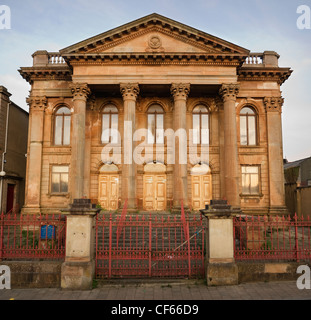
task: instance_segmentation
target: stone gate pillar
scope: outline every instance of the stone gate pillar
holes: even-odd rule
[[[43,145],[44,123],[44,118],[45,110],[47,106],[47,98],[44,96],[31,96],[26,100],[29,105],[30,113],[29,128],[30,126],[29,147],[29,156],[27,160],[27,172],[26,191],[25,206],[23,209],[23,213],[36,214],[40,214],[41,192],[41,186],[42,152]]]
[[[72,199],[81,199],[85,196],[84,191],[84,179],[85,145],[85,135],[86,107],[86,103],[87,99],[90,94],[90,90],[87,84],[83,83],[73,83],[71,86],[71,90],[73,95],[74,111],[72,118],[72,122],[73,128],[72,127],[71,150],[71,191]]]
[[[235,105],[237,96],[239,91],[239,84],[223,84],[221,89],[219,93],[223,100],[224,112],[224,165],[223,167],[224,171],[220,174],[224,174],[225,190],[225,195],[228,202],[231,206],[236,207],[240,207],[239,186],[239,176],[238,157],[237,134],[236,113],[236,109]]]
[[[139,84],[129,83],[120,85],[121,93],[123,97],[124,105],[124,126],[123,155],[124,155],[122,167],[122,204],[124,205],[126,198],[128,201],[128,209],[133,210],[137,210],[136,191],[136,166],[133,157],[133,139],[135,128],[136,106],[136,101],[139,94]]]
[[[238,268],[235,263],[234,254],[234,248],[235,242],[234,238],[233,217],[242,212],[238,209],[234,209],[228,205],[226,200],[211,200],[211,205],[204,210],[200,210],[206,219],[206,262],[207,268],[206,272],[207,280],[207,285],[211,286],[234,285],[238,284]]]
[[[61,212],[67,216],[66,235],[66,254],[65,261],[62,265],[61,272],[61,289],[80,290],[91,290],[95,271],[94,249],[95,245],[94,241],[95,237],[94,230],[94,218],[101,209],[93,209],[89,199],[75,199],[70,208]]]
[[[180,83],[176,84],[172,84],[171,89],[171,93],[174,99],[174,124],[175,136],[180,129],[180,134],[178,139],[175,139],[175,154],[174,177],[173,200],[173,207],[179,209],[181,205],[180,201],[183,200],[184,207],[188,207],[188,195],[187,188],[188,190],[187,179],[187,128],[186,124],[187,102],[188,96],[190,92],[190,84],[184,83]],[[184,157],[181,157],[180,151],[180,147],[185,147],[184,153]],[[180,139],[186,140],[180,143]]]

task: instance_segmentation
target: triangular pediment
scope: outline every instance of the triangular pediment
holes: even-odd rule
[[[64,56],[87,54],[132,53],[143,53],[141,52],[174,54],[183,53],[212,54],[219,55],[224,54],[243,56],[248,55],[249,50],[180,23],[157,14],[152,14],[145,17],[106,32],[61,50],[60,53]]]

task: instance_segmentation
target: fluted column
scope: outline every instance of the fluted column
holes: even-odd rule
[[[133,137],[135,128],[136,106],[136,101],[140,91],[139,89],[139,85],[135,83],[128,83],[126,84],[121,84],[120,88],[124,103],[124,131],[123,152],[124,156],[122,170],[122,204],[124,204],[126,199],[128,202],[128,209],[137,209],[136,192],[136,166],[133,160]]]
[[[239,175],[238,158],[237,135],[236,113],[236,109],[235,105],[237,96],[239,91],[239,85],[236,83],[232,84],[223,84],[219,92],[220,95],[223,100],[224,108],[224,167],[224,171],[220,174],[224,174],[225,192],[225,196],[229,204],[233,207],[240,207],[239,186]]]
[[[189,206],[188,205],[188,195],[187,188],[188,190],[187,179],[187,164],[182,162],[183,159],[180,159],[180,146],[179,139],[175,139],[175,154],[174,177],[173,200],[173,205],[175,208],[179,208],[182,200],[185,207]],[[190,84],[184,83],[180,83],[176,84],[172,84],[171,89],[171,93],[174,99],[174,126],[175,134],[180,129],[184,130],[187,134],[186,120],[187,102],[188,96],[190,92]],[[181,145],[187,149],[187,137],[185,141]],[[187,154],[186,159],[187,161]]]
[[[86,102],[90,94],[90,89],[86,83],[74,83],[70,86],[73,96],[74,112],[72,118],[72,128],[71,151],[71,166],[70,170],[71,174],[71,191],[72,199],[81,199],[86,196],[83,191],[84,177],[84,167],[85,145],[85,132],[86,110]]]
[[[284,213],[285,205],[284,179],[283,162],[282,132],[282,121],[281,117],[284,100],[282,97],[268,97],[264,99],[267,122],[268,150],[269,160],[269,178],[270,200],[270,213]]]
[[[29,126],[30,124],[29,133],[29,151],[27,162],[26,194],[25,203],[25,208],[28,213],[40,213],[41,191],[41,183],[42,161],[43,136],[44,128],[44,118],[45,110],[47,106],[47,99],[45,96],[41,97],[35,96],[31,96],[26,100],[29,105],[30,117]]]

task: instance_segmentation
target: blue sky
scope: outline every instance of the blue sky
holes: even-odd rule
[[[298,17],[297,11],[298,5],[308,5],[311,9],[311,0],[298,1],[294,0],[180,0],[126,0],[52,0],[0,0],[0,5],[8,5],[11,10],[11,30],[0,30],[0,85],[5,85],[12,94],[12,100],[23,108],[28,110],[25,100],[29,93],[30,86],[21,78],[17,70],[22,66],[32,66],[32,54],[37,50],[57,51],[68,46],[136,19],[155,12],[246,48],[254,52],[262,52],[266,50],[277,51],[281,56],[279,62],[280,66],[291,67],[294,71],[291,77],[282,87],[283,96],[285,100],[283,111],[283,128],[284,154],[290,161],[311,156],[311,100],[310,96],[311,56],[311,30],[299,30],[296,25]]]

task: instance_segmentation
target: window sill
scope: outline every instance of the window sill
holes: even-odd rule
[[[47,196],[48,198],[55,197],[64,197],[69,198],[70,196],[70,194],[68,193],[48,193]]]
[[[241,198],[254,199],[262,198],[264,196],[261,192],[260,194],[240,194],[240,196]]]

